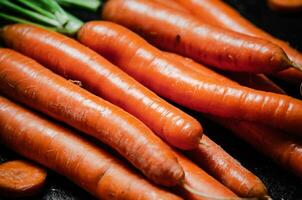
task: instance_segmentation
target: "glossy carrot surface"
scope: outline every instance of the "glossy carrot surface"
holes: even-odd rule
[[[79,40],[83,43],[96,51],[126,72],[140,82],[160,95],[177,103],[195,110],[219,116],[236,119],[242,119],[264,123],[293,132],[300,134],[302,114],[302,102],[289,96],[260,91],[237,85],[231,85],[217,82],[211,78],[203,77],[199,75],[193,70],[183,66],[172,60],[165,57],[162,52],[149,44],[144,40],[134,33],[121,26],[108,22],[103,22],[102,26],[97,22],[89,22],[85,26],[90,29],[89,34],[79,32]],[[128,46],[127,51],[123,51],[125,46]]]
[[[137,119],[123,110],[75,85],[45,68],[33,60],[9,49],[0,49],[0,92],[17,101],[21,102],[58,120],[66,123],[100,140],[113,148],[117,151],[152,180],[157,183],[169,186],[179,184],[183,178],[183,171],[172,152],[165,145],[150,129]]]
[[[205,64],[226,70],[256,73],[272,73],[287,68],[293,64],[287,57],[283,50],[279,47],[265,40],[260,39],[212,26],[202,22],[189,14],[172,9],[158,3],[147,0],[110,0],[104,6],[102,12],[102,17],[107,20],[115,22],[127,27],[135,31],[143,36],[149,41],[161,48],[181,54],[194,59]]]
[[[186,150],[196,148],[202,135],[203,130],[199,122],[179,109],[171,105],[121,70],[99,55],[76,41],[60,34],[27,25],[12,25],[4,29],[3,36],[9,46],[38,61],[51,70],[68,79],[80,81],[83,87],[93,93],[101,97],[122,108],[142,121],[163,139],[173,146]],[[85,34],[89,34],[84,26],[79,33],[85,32]],[[35,48],[30,45],[26,44],[32,44]]]
[[[280,46],[286,52],[290,59],[297,63],[301,65],[302,63],[302,54],[293,48],[285,41],[283,41],[274,37],[262,30],[257,27],[250,22],[239,14],[236,10],[229,6],[221,0],[173,0],[180,4],[185,8],[201,20],[218,27],[229,29],[235,31],[249,35],[258,37],[266,39]],[[288,81],[295,83],[302,83],[302,73],[295,69],[291,68],[276,74],[276,76]]]

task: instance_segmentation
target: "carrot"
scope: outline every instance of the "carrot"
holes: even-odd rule
[[[205,135],[204,135],[198,148],[189,152],[188,155],[206,171],[222,183],[233,191],[238,195],[242,197],[257,197],[261,198],[267,196],[267,190],[265,186],[261,180],[256,176],[248,170],[242,166],[239,162],[226,152],[218,145]]]
[[[85,140],[75,133],[47,120],[36,114],[14,103],[3,97],[0,97],[0,136],[1,140],[5,145],[18,153],[35,161],[65,176],[72,181],[95,196],[101,199],[122,199],[133,200],[137,199],[152,200],[156,200],[160,199],[167,200],[178,200],[180,198],[154,186],[132,171],[131,171],[123,164],[100,148]]]
[[[157,183],[169,186],[179,184],[183,178],[183,171],[177,160],[173,154],[157,136],[141,122],[131,115],[121,109],[102,99],[91,94],[78,86],[71,83],[40,65],[34,61],[12,50],[6,49],[0,49],[0,92],[39,111],[49,115],[58,120],[66,123],[100,140],[113,148],[117,151],[145,174],[149,178]]]
[[[249,35],[262,38],[272,42],[280,46],[287,54],[292,61],[301,65],[302,63],[302,54],[293,48],[286,42],[278,39],[265,32],[257,27],[240,15],[237,11],[220,0],[173,0],[181,4],[194,14],[200,20],[204,20],[205,22],[215,26],[228,29]],[[276,76],[291,82],[296,83],[302,83],[302,72],[292,68],[279,72]]]
[[[229,76],[234,80],[245,86],[252,88],[261,90],[264,89],[264,91],[272,92],[281,94],[285,94],[285,91],[277,85],[264,75],[262,74],[254,74],[234,73],[225,73]],[[180,55],[168,52],[164,52],[167,57],[183,64],[187,67],[200,73],[204,76],[213,78],[218,81],[222,82],[229,81],[229,79],[212,71],[212,70],[205,67],[189,58],[184,57]]]
[[[150,0],[153,2],[169,7],[169,8],[183,12],[190,13],[187,9],[183,7],[174,0]]]
[[[277,163],[278,163],[286,169],[293,171],[297,176],[302,177],[302,165],[300,164],[302,161],[302,144],[294,138],[289,137],[286,133],[267,127],[254,123],[244,121],[228,120],[230,119],[220,118],[216,116],[212,116],[211,119],[219,123],[232,131],[235,135],[239,137],[251,145],[257,150],[271,158]],[[182,57],[181,56],[169,53],[165,53],[166,56],[173,56],[173,60],[178,60],[178,62],[187,63],[186,67],[188,67],[193,70],[201,76],[205,76],[216,80],[225,84],[230,84],[234,85],[239,84],[195,62],[190,59]],[[199,155],[199,163],[203,162],[204,154]],[[259,88],[265,90],[270,89],[270,87],[263,86],[263,88]],[[222,181],[221,179],[218,175],[214,175],[218,180]],[[198,149],[196,149],[195,154],[199,151],[199,153],[203,153]],[[206,136],[203,136],[203,140],[206,140]],[[274,90],[274,86],[272,89],[270,90]]]
[[[199,122],[179,109],[173,106],[162,99],[121,70],[94,52],[75,41],[57,33],[50,33],[49,31],[26,25],[13,25],[4,29],[4,38],[10,46],[38,61],[55,72],[69,79],[80,81],[84,88],[97,95],[124,109],[142,121],[163,139],[173,146],[186,150],[196,148],[202,135],[202,128]],[[28,45],[29,43],[34,44],[35,49]],[[78,51],[78,56],[74,56],[74,51]],[[60,41],[64,41],[64,46],[63,48]],[[87,60],[93,60],[93,62],[87,62]],[[51,50],[52,56],[48,55]],[[59,62],[59,60],[64,60],[64,62]],[[61,55],[59,57],[54,55]]]
[[[277,11],[298,11],[302,10],[302,0],[267,0],[267,2],[270,8]]]
[[[11,161],[8,161],[4,163],[0,164],[0,191],[1,195],[8,197],[24,197],[31,196],[35,195],[41,191],[45,183],[47,172],[42,168],[30,162],[23,160],[15,160]]]
[[[186,189],[182,187],[177,187],[175,191],[176,192],[183,196],[185,199],[190,200],[207,200],[212,199],[219,198],[227,200],[228,199],[238,200],[241,198],[239,198],[230,190],[224,186],[212,177],[210,176],[206,173],[200,168],[192,162],[178,152],[176,152],[176,155],[179,161],[185,172],[185,178],[184,183],[189,186],[195,190],[200,192],[203,193],[203,197],[194,194],[190,192]],[[208,196],[208,198],[205,197]]]
[[[230,118],[238,119],[242,119],[264,123],[293,132],[300,134],[302,114],[302,104],[299,100],[283,95],[259,91],[236,85],[226,85],[210,78],[202,77],[195,73],[195,71],[178,64],[172,60],[166,58],[161,51],[152,46],[134,33],[121,26],[108,22],[98,22],[99,23],[91,22],[85,25],[79,33],[78,39],[83,43],[101,54],[137,80],[160,95],[177,103],[197,111]],[[127,51],[123,51],[125,46],[128,46]],[[86,27],[90,31],[83,31]]]
[[[294,65],[295,67],[300,68],[299,66],[289,60],[283,50],[277,46],[265,40],[259,39],[205,24],[191,15],[168,8],[163,5],[146,0],[110,0],[103,6],[102,17],[107,20],[113,21],[129,28],[141,34],[154,44],[163,49],[185,55],[205,64],[226,70],[256,73],[272,73]]]

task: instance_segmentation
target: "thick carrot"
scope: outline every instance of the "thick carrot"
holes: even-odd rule
[[[302,10],[302,0],[267,0],[267,2],[271,9],[279,11],[298,11]]]
[[[204,194],[204,196],[213,197],[215,197],[219,199],[229,199],[237,200],[241,199],[239,198],[230,190],[224,186],[212,177],[210,176],[206,173],[200,168],[191,161],[176,151],[176,155],[179,161],[185,172],[185,178],[184,183],[192,188],[197,191]],[[182,187],[177,187],[176,192],[181,194],[185,199],[190,200],[203,200],[216,199],[214,198],[203,198],[197,195],[195,195]]]
[[[281,48],[265,40],[260,39],[212,26],[202,22],[189,14],[172,9],[160,4],[147,0],[110,0],[103,6],[102,17],[107,20],[116,22],[129,28],[139,33],[157,46],[166,50],[176,52],[194,59],[205,64],[226,70],[247,72],[256,73],[270,73],[279,71],[293,65],[299,68],[300,67],[291,62]]]
[[[226,85],[215,80],[198,75],[195,71],[183,66],[172,60],[166,58],[161,51],[152,46],[134,33],[119,25],[108,22],[89,22],[83,27],[79,33],[79,40],[86,45],[95,50],[125,71],[127,73],[152,90],[164,97],[194,110],[229,118],[242,119],[264,123],[293,132],[301,134],[302,102],[289,96],[259,91],[237,85]],[[125,46],[128,46],[127,51],[123,51]],[[82,31],[89,28],[89,31]]]
[[[300,164],[302,161],[302,144],[295,139],[287,136],[286,133],[267,127],[257,124],[244,121],[228,120],[214,116],[210,118],[219,123],[229,129],[237,136],[244,140],[248,143],[252,145],[255,149],[268,156],[281,165],[286,169],[290,169],[293,172],[300,177],[302,177],[302,165]],[[165,53],[166,56],[173,56],[173,59],[179,61],[179,63],[182,58],[182,63],[187,63],[184,66],[188,67],[193,70],[201,76],[212,78],[225,84],[239,84],[235,82],[195,62],[190,59],[182,57],[178,55],[169,54]],[[202,162],[205,155],[201,153],[200,158],[200,162]],[[260,88],[261,89],[266,90],[271,88],[264,86],[266,87]],[[214,176],[219,180],[221,180],[218,175]],[[188,63],[192,63],[189,66]],[[274,87],[270,89],[274,90]],[[197,150],[194,152],[198,152],[198,148]]]
[[[41,191],[45,183],[46,178],[47,174],[46,170],[40,167],[35,164],[28,161],[22,160],[15,160],[11,161],[8,161],[4,163],[0,164],[0,192],[2,196],[5,196],[10,198],[15,197],[26,197],[35,195]],[[3,106],[2,103],[1,101],[1,106]]]
[[[267,91],[281,94],[285,94],[285,91],[269,79],[269,78],[262,74],[253,74],[231,73],[227,73],[227,75],[237,82],[238,82],[242,85],[247,86],[251,88]],[[180,55],[168,52],[164,52],[167,57],[183,64],[187,67],[191,69],[196,71],[206,77],[213,78],[218,81],[225,82],[225,81],[229,81],[229,79],[212,71],[212,70],[196,62],[189,58],[184,57]]]
[[[9,46],[36,60],[53,71],[69,79],[80,81],[84,88],[101,97],[122,108],[142,121],[163,139],[173,146],[186,150],[196,148],[202,135],[202,128],[199,122],[179,109],[171,105],[121,70],[91,50],[72,39],[57,33],[52,32],[28,25],[13,25],[6,27],[3,31],[3,36]],[[34,48],[26,44],[33,44]]]
[[[47,120],[36,114],[14,103],[3,97],[0,97],[0,136],[1,140],[5,145],[18,153],[31,159],[65,176],[95,196],[101,199],[122,199],[133,200],[137,199],[150,200],[156,200],[160,199],[167,200],[176,200],[181,199],[174,195],[158,188],[148,182],[130,170],[123,164],[100,148],[85,140],[75,133]]]
[[[228,29],[249,35],[266,39],[280,46],[286,52],[290,59],[297,63],[301,65],[302,63],[302,54],[293,48],[286,42],[278,39],[270,35],[257,27],[250,22],[239,14],[236,10],[229,6],[221,0],[173,0],[181,4],[185,7],[201,20],[205,22],[219,27]],[[295,69],[291,68],[276,74],[280,78],[296,83],[302,83],[302,73]]]
[[[189,11],[174,0],[150,0],[153,2],[163,5],[176,10],[183,12],[190,13],[190,11]]]
[[[34,61],[12,50],[6,49],[0,49],[0,92],[37,110],[41,111],[82,131],[100,140],[115,149],[154,182],[169,186],[179,184],[183,178],[183,171],[170,149],[149,129],[144,124],[134,117],[121,109],[75,85],[45,68]]]

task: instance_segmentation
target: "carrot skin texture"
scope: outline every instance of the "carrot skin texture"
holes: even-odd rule
[[[117,151],[145,174],[150,179],[157,183],[169,186],[179,184],[183,178],[183,171],[174,155],[156,135],[141,122],[121,109],[75,85],[45,68],[33,60],[9,49],[0,49],[0,92],[17,101],[21,102],[58,120],[66,123],[100,140],[113,148]]]
[[[251,145],[260,152],[266,155],[286,169],[289,169],[297,175],[297,176],[302,177],[302,165],[300,164],[302,161],[302,144],[296,140],[288,136],[284,133],[278,130],[275,130],[269,127],[263,126],[258,124],[245,121],[239,121],[222,118],[215,116],[209,117],[216,122],[222,125],[226,128],[231,130],[234,134],[245,141]],[[205,76],[216,80],[225,84],[230,84],[235,85],[239,83],[237,83],[195,62],[190,59],[185,58],[178,55],[174,55],[170,53],[164,53],[168,56],[173,56],[174,60],[178,59],[178,62],[181,58],[183,63],[190,63],[192,64],[183,66],[189,67],[201,76]],[[263,88],[264,91],[270,88],[268,87]]]
[[[22,160],[15,160],[11,161],[8,161],[4,163],[0,164],[0,191],[1,195],[8,197],[26,197],[35,195],[39,193],[42,189],[45,183],[46,178],[47,174],[46,170],[35,164],[28,161]]]
[[[186,56],[208,65],[226,70],[256,73],[270,73],[282,70],[290,66],[291,64],[286,55],[281,48],[265,40],[260,39],[212,26],[202,23],[194,17],[183,12],[168,8],[163,5],[146,0],[110,0],[103,6],[102,17],[106,20],[113,21],[129,28],[144,36],[149,41],[161,48],[165,50],[172,51]]]
[[[191,11],[199,20],[203,20],[212,25],[219,27],[228,29],[249,35],[262,38],[272,42],[276,44],[282,48],[286,53],[291,60],[301,65],[302,65],[302,54],[293,48],[286,42],[276,38],[272,36],[264,31],[260,29],[243,17],[234,9],[222,1],[220,0],[173,0],[180,4],[189,11]],[[293,68],[290,68],[274,74],[279,78],[295,83],[302,83],[302,72],[299,71]]]
[[[164,97],[194,110],[228,118],[239,119],[244,119],[250,121],[255,121],[269,124],[276,127],[288,130],[290,132],[300,134],[302,114],[302,104],[299,100],[283,95],[259,91],[237,85],[226,85],[210,78],[203,77],[191,70],[165,57],[162,52],[151,45],[134,33],[119,25],[108,22],[103,22],[103,28],[95,29],[91,28],[89,38],[79,32],[79,38],[80,42],[88,46],[99,53],[113,63],[147,87]],[[90,38],[92,35],[93,30],[95,33],[93,42]],[[127,51],[121,48],[121,46],[128,46]],[[100,22],[97,26],[100,27]]]
[[[254,89],[277,93],[280,94],[285,94],[285,91],[277,85],[264,75],[262,74],[252,74],[230,73],[225,73],[228,75],[237,82],[239,82],[241,85],[249,87]],[[172,59],[177,62],[178,62],[195,71],[198,73],[202,74],[202,76],[215,79],[216,81],[223,82],[229,82],[230,80],[229,78],[225,77],[202,65],[196,62],[189,58],[184,57],[180,55],[169,52],[164,52],[165,56],[168,56],[166,57]]]
[[[4,36],[10,46],[36,60],[53,71],[68,79],[79,80],[87,90],[122,108],[139,119],[143,122],[162,138],[170,144],[178,148],[189,150],[197,147],[203,131],[199,122],[179,109],[173,106],[142,85],[124,72],[91,50],[75,41],[60,34],[25,25],[13,25],[4,30]],[[28,45],[29,43],[35,45],[35,49]],[[46,39],[43,35],[47,35]],[[14,37],[18,38],[16,41]]]
[[[180,200],[180,198],[156,187],[128,169],[125,165],[118,161],[112,156],[100,148],[82,138],[77,134],[43,118],[39,115],[20,106],[3,97],[0,97],[0,136],[1,140],[5,145],[18,153],[35,161],[65,176],[81,187],[100,199],[133,199],[155,200],[159,199],[168,200]],[[89,162],[89,167],[86,166]]]
[[[230,190],[205,172],[195,164],[191,161],[179,153],[180,152],[175,151],[177,157],[179,161],[185,172],[185,176],[184,183],[188,185],[198,191],[213,197],[228,198],[237,197],[237,195],[235,194]],[[176,191],[179,192],[185,199],[190,200],[208,200],[208,198],[202,198],[189,192],[183,188],[177,186]]]

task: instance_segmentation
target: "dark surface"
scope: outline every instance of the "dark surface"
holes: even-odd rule
[[[202,118],[195,112],[185,110],[201,121],[205,125],[205,130],[212,139],[222,146],[228,152],[241,162],[242,164],[261,178],[268,188],[270,195],[276,200],[302,200],[302,181],[287,171],[279,167],[268,158],[263,156],[247,144],[232,136],[230,132]],[[302,50],[302,13],[290,14],[281,14],[270,11],[265,4],[264,0],[226,0],[246,17],[263,29],[278,37],[288,41],[298,49]],[[49,173],[46,186],[43,192],[39,196],[28,199],[39,200],[88,200],[95,199],[78,187],[63,177],[52,172]],[[13,159],[20,157],[19,156],[0,146],[0,162]],[[81,11],[72,11],[78,16],[83,19],[88,20],[97,19],[98,15],[88,13]],[[277,82],[281,85],[292,95],[299,97],[298,86],[290,86],[281,82]],[[5,199],[0,197],[1,200]]]

